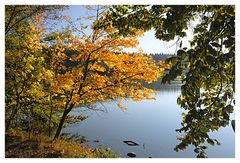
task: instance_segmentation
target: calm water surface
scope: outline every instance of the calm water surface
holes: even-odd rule
[[[119,102],[116,102],[97,104],[98,107],[103,109],[108,112],[84,111],[84,108],[75,108],[72,114],[80,114],[80,113],[89,115],[89,118],[84,121],[73,124],[63,130],[64,133],[79,134],[86,137],[90,141],[84,144],[93,148],[101,146],[110,148],[114,151],[119,153],[123,157],[128,157],[127,152],[135,152],[138,157],[169,158],[196,157],[196,155],[193,151],[194,147],[190,146],[183,151],[175,152],[174,147],[180,142],[175,138],[182,135],[174,130],[181,127],[181,114],[184,110],[177,105],[176,100],[180,93],[180,87],[176,86],[167,87],[160,88],[155,96],[156,100],[148,100],[137,102],[127,100],[122,102],[123,105],[129,109],[125,111],[120,109],[115,105]],[[219,146],[212,146],[208,145],[208,149],[206,151],[208,157],[235,157],[235,136],[231,126],[226,127],[221,129],[217,132],[212,132],[210,135],[217,139],[222,144]],[[130,140],[139,144],[139,146],[129,146],[123,142],[125,140]],[[100,140],[97,144],[94,140]]]

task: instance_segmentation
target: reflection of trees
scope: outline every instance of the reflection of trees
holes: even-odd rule
[[[164,92],[180,92],[181,86],[182,84],[178,81],[173,82],[175,83],[169,84],[162,84],[162,83],[161,79],[158,79],[158,80],[149,84],[150,83],[143,83],[144,86],[151,89]]]

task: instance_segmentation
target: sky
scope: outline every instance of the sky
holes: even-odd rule
[[[155,32],[154,30],[150,30],[150,31],[145,32],[143,36],[138,38],[139,42],[139,46],[143,51],[143,52],[148,54],[151,53],[159,53],[170,54],[174,54],[176,53],[176,49],[177,47],[175,43],[177,41],[175,40],[168,42],[162,41],[155,38]],[[71,17],[73,21],[80,17],[81,16],[86,16],[87,14],[87,13],[84,7],[80,5],[70,5],[69,8],[62,13],[64,15],[70,16]],[[189,41],[192,37],[192,31],[188,29],[187,34],[188,36],[182,40],[182,47],[189,47],[188,39]],[[124,51],[133,52],[137,50],[131,49],[124,49]]]

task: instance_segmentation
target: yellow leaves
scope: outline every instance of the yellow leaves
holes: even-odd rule
[[[31,63],[27,62],[25,68],[26,68],[26,72],[30,72],[29,73],[33,70],[34,70],[34,68]]]
[[[107,77],[106,76],[102,76],[97,74],[92,74],[93,83],[92,81],[91,86],[94,88],[101,88],[105,86],[105,81],[106,83]]]
[[[120,109],[125,110],[127,110],[127,108],[121,104],[119,102],[117,105]]]
[[[166,63],[162,61],[159,61],[160,67],[164,69],[165,69],[169,68],[169,64]]]
[[[29,26],[31,31],[35,31],[35,26],[30,22],[28,22],[28,26]]]
[[[35,52],[41,50],[42,47],[40,45],[40,40],[37,36],[37,35],[33,33],[29,35],[23,44],[24,46],[28,47],[28,49],[34,53]]]
[[[73,83],[73,78],[72,74],[67,73],[65,74],[59,74],[55,75],[52,82],[50,83],[52,83],[52,87],[51,90],[56,93],[57,92],[61,92],[62,94],[62,90],[68,91],[72,90],[74,82]]]
[[[35,32],[32,36],[33,39],[36,40],[38,39],[38,37],[36,33]]]
[[[132,99],[135,101],[140,101],[144,98],[140,95],[142,95],[142,91],[141,90],[137,90],[133,96]]]
[[[32,44],[33,42],[33,40],[30,36],[27,41],[27,43]],[[30,46],[30,45],[29,44],[29,46]],[[31,46],[32,46],[32,45],[31,44]]]
[[[75,69],[76,68],[72,69],[72,72],[71,72],[73,76],[74,77],[78,77],[79,78],[83,76],[82,72],[82,68],[77,68]]]
[[[36,59],[34,55],[30,55],[27,59],[28,62],[32,62],[36,61]]]
[[[45,70],[45,67],[44,70],[44,74],[45,78],[50,79],[53,77],[53,72],[49,70]]]
[[[100,15],[102,15],[102,17],[106,17],[106,12],[104,12]]]
[[[135,101],[140,101],[144,99],[141,97],[133,97],[132,99]]]
[[[63,107],[64,105],[65,104],[61,101],[57,101],[53,103],[53,106],[57,108]]]
[[[145,99],[150,100],[156,100],[156,98],[154,97],[148,97]]]
[[[59,74],[56,76],[57,80],[59,83],[63,83],[68,84],[66,83],[70,84],[72,79],[72,74],[68,73],[64,73],[66,74]]]
[[[135,37],[143,36],[144,32],[144,30],[137,30],[135,33]]]
[[[57,45],[60,44],[58,45],[62,44],[62,40],[59,35],[57,35],[56,39],[56,43]]]
[[[113,27],[108,27],[106,30],[109,34],[113,33],[114,31]]]
[[[93,87],[89,86],[84,86],[82,90],[84,92],[88,91]]]
[[[73,94],[72,101],[74,103],[78,102],[79,100],[79,95],[77,94]]]
[[[58,53],[58,55],[63,61],[67,59],[67,55],[66,54],[61,52],[60,50]]]
[[[70,60],[73,61],[78,61],[81,57],[81,55],[77,54],[75,54],[71,56]]]
[[[160,70],[152,59],[143,55],[142,52],[134,53],[123,53],[120,51],[124,48],[136,47],[138,45],[138,41],[137,37],[143,34],[143,31],[136,31],[136,35],[130,35],[127,37],[117,37],[113,38],[109,35],[115,32],[115,29],[110,26],[106,31],[93,31],[92,35],[81,37],[70,36],[63,40],[58,36],[55,43],[52,47],[52,51],[53,56],[50,60],[52,71],[56,73],[48,76],[53,78],[51,91],[57,94],[63,94],[67,97],[63,99],[62,104],[64,104],[66,99],[70,97],[70,92],[74,92],[71,102],[78,103],[90,103],[98,101],[103,101],[109,98],[117,98],[119,99],[128,97],[136,101],[139,101],[145,99],[155,99],[150,97],[151,91],[146,89],[141,85],[142,81],[149,82],[155,81]],[[66,67],[65,60],[74,61],[76,64]],[[75,52],[68,55],[64,53],[63,47],[67,50]],[[127,108],[118,103],[118,107],[124,110]],[[85,93],[80,99],[79,94],[74,94],[79,91],[80,87],[80,94]],[[58,70],[65,70],[61,75]],[[84,77],[86,68],[86,66],[88,71]]]
[[[147,98],[150,96],[147,92],[144,92],[143,95],[146,99]]]
[[[43,62],[45,60],[44,57],[39,57],[40,62]]]
[[[67,69],[66,66],[62,65],[60,66],[58,66],[57,69],[60,70],[66,70]]]
[[[155,97],[151,97],[149,96],[153,94],[156,92],[150,89],[144,88],[144,86],[142,90],[136,90],[134,94],[133,93],[131,98],[135,101],[140,101],[144,99],[149,100],[156,100],[156,99]]]
[[[103,94],[99,94],[97,98],[98,101],[104,101],[106,98],[107,97]]]
[[[102,66],[99,66],[99,65],[95,67],[95,70],[102,72],[105,72],[106,70],[106,68]]]

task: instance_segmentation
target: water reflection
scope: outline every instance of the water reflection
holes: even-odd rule
[[[79,134],[86,137],[89,141],[84,144],[95,148],[99,146],[109,147],[121,154],[122,157],[128,157],[127,153],[132,152],[136,153],[136,157],[141,157],[145,158],[152,157],[163,158],[196,157],[194,150],[194,146],[190,145],[187,149],[175,153],[174,148],[179,142],[176,138],[176,136],[183,136],[174,130],[181,127],[183,109],[182,109],[177,105],[176,100],[180,93],[180,84],[176,85],[164,85],[158,86],[157,94],[155,96],[156,100],[148,100],[137,102],[126,100],[121,103],[129,109],[125,111],[120,109],[116,106],[116,102],[104,103],[104,105],[108,113],[89,111],[84,113],[90,116],[87,120],[71,125],[63,130],[65,132],[75,134]],[[209,134],[213,136],[221,142],[221,146],[210,146],[206,151],[208,157],[234,157],[234,133],[231,127],[227,126],[226,128],[223,128],[216,132]],[[140,145],[137,146],[129,146],[122,141],[133,141]],[[84,108],[76,108],[75,111],[84,110]],[[102,107],[102,104],[97,104],[97,107]],[[100,140],[97,142],[93,141],[95,140]],[[73,113],[78,115],[78,112]]]
[[[180,95],[181,91],[180,92],[181,85],[179,84],[176,85],[162,85],[157,88],[158,89],[153,88],[151,89],[158,91],[158,94],[164,94],[162,95],[167,94],[174,94],[172,93]]]

